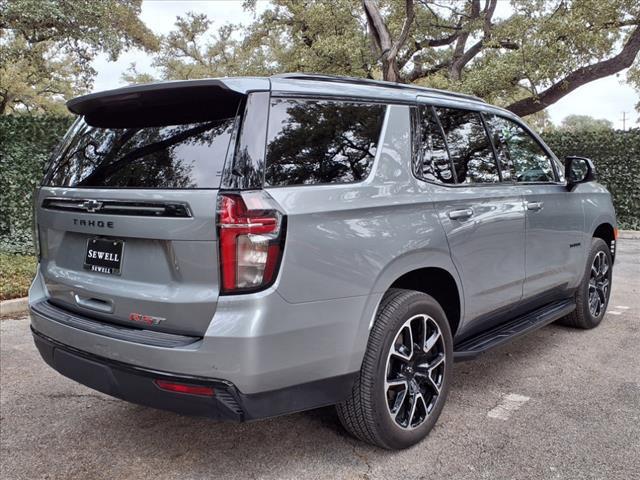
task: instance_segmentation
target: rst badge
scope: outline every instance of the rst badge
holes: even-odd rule
[[[148,315],[137,313],[131,313],[129,316],[129,320],[140,323],[143,323],[149,326],[157,325],[162,322],[166,320],[164,317],[160,317]]]
[[[99,238],[90,238],[87,243],[86,253],[83,265],[85,269],[100,273],[120,275],[121,271],[122,259],[124,247],[124,241],[118,240]]]

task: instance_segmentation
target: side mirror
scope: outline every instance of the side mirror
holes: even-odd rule
[[[596,171],[593,162],[588,158],[576,156],[569,156],[565,158],[565,177],[567,181],[567,186],[570,191],[577,184],[596,180]]]

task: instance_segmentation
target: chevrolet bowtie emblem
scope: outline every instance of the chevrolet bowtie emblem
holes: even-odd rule
[[[85,209],[87,212],[92,213],[97,211],[101,209],[103,205],[103,202],[91,199],[92,200],[87,200],[80,204],[81,208]]]

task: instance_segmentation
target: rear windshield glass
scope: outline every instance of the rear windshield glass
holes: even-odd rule
[[[54,159],[45,178],[44,185],[61,187],[134,188],[219,188],[225,157],[230,141],[235,119],[229,118],[223,120],[175,125],[134,128],[100,128],[91,126],[82,120],[76,122]]]
[[[267,144],[266,184],[276,186],[310,184],[348,183],[365,180],[371,170],[375,156],[386,109],[385,105],[348,102],[283,99],[274,99],[271,105]]]

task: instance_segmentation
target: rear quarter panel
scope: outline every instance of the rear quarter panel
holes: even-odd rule
[[[361,319],[353,319],[355,329],[349,332],[336,332],[336,335],[353,335],[354,354],[361,357],[366,345],[368,334],[378,304],[383,294],[396,279],[405,273],[423,267],[440,267],[450,272],[458,282],[457,274],[450,257],[446,238],[431,201],[428,190],[418,184],[410,171],[411,158],[409,106],[392,105],[388,109],[382,131],[382,138],[372,172],[366,181],[356,184],[268,188],[269,193],[285,210],[288,217],[287,240],[279,277],[278,292],[289,303],[313,302],[331,299],[362,296],[368,298]]]

